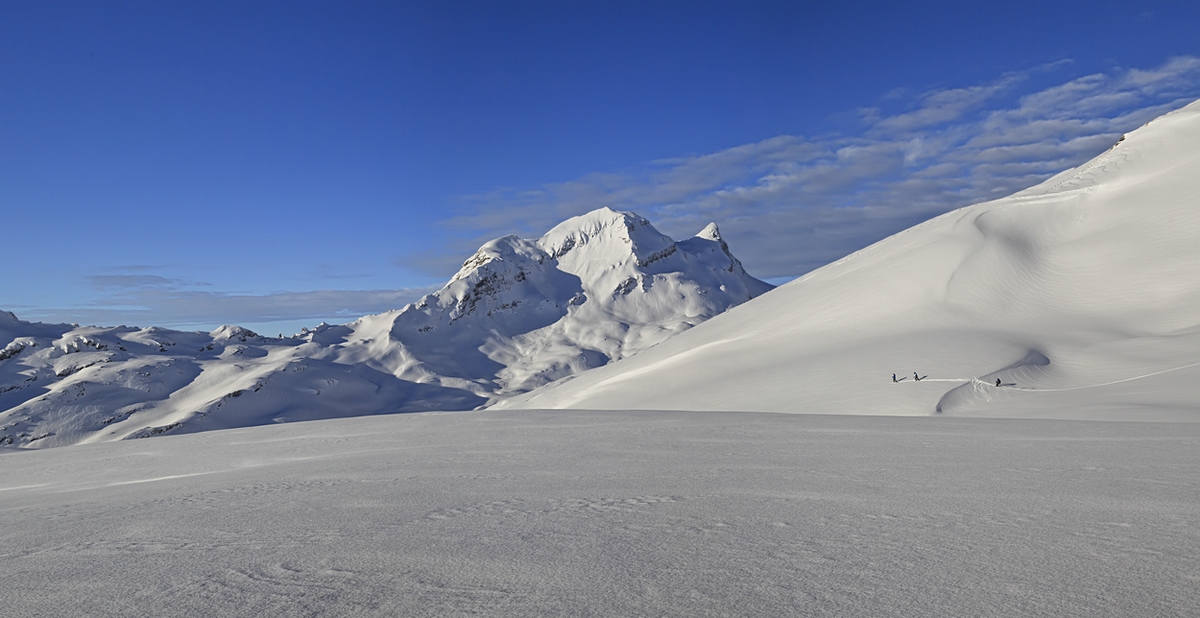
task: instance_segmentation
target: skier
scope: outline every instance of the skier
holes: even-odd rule
[[[1001,380],[1002,379],[998,378],[996,380],[996,387],[1000,387],[1001,385]]]
[[[894,383],[898,382],[895,372],[892,375],[892,380]]]
[[[919,376],[917,372],[914,372],[914,380],[917,381],[921,381],[922,378]]]

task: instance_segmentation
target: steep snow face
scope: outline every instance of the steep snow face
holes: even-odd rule
[[[890,237],[632,358],[499,404],[508,407],[707,409],[821,413],[1034,416],[1086,418],[1200,419],[1200,282],[1200,105],[1199,101],[1140,128],[1093,161],[1005,199],[957,210]],[[928,379],[914,382],[913,371]]]
[[[711,225],[695,238],[676,243],[636,215],[603,209],[564,222],[536,241],[507,236],[484,244],[443,288],[402,309],[365,317],[345,325],[323,325],[294,337],[267,338],[237,326],[224,326],[209,333],[188,333],[156,328],[101,328],[27,323],[4,311],[0,317],[0,446],[42,447],[290,421],[404,411],[472,409],[643,350],[772,288],[747,274]]]

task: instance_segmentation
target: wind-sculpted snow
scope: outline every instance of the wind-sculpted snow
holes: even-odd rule
[[[291,337],[266,337],[232,325],[207,333],[123,327],[107,328],[22,322],[9,312],[0,313],[0,446],[46,447],[281,422],[408,411],[471,409],[631,355],[772,288],[748,275],[712,225],[695,238],[676,243],[636,215],[603,209],[563,222],[537,241],[508,236],[485,244],[442,289],[400,310],[365,317],[345,325],[323,325]]]
[[[1200,101],[1136,130],[1093,161],[1005,199],[967,207],[930,220],[851,255],[632,358],[500,403],[500,407],[689,409],[868,414],[928,414],[1127,419],[1200,419],[1200,143]],[[930,379],[913,381],[913,371]]]
[[[1194,616],[1200,600],[1196,563],[1200,550],[1200,425],[938,418],[887,418],[700,412],[487,411],[475,413],[393,415],[258,427],[46,451],[0,453],[0,584],[3,616],[476,616],[1003,617],[1023,616],[1153,618]]]

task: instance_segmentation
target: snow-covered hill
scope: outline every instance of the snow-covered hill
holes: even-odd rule
[[[635,357],[501,403],[499,407],[718,410],[869,414],[928,414],[1092,418],[1200,420],[1200,105],[1199,101],[1147,124],[1094,160],[1008,198],[964,208],[930,220],[831,264]]]
[[[0,313],[0,446],[41,447],[280,422],[406,411],[471,409],[643,350],[772,288],[747,274],[712,224],[694,238],[676,242],[656,231],[645,218],[604,208],[564,222],[536,241],[509,236],[489,242],[470,258],[444,288],[400,310],[365,317],[346,325],[323,325],[293,337],[264,337],[234,326],[207,333],[123,327],[107,328],[22,322],[9,312]]]

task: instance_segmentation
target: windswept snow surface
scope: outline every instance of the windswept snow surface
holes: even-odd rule
[[[812,616],[1026,616],[1152,618],[1195,616],[1200,603],[1200,459],[1200,424],[608,411],[488,411],[363,417],[240,429],[66,448],[0,452],[0,614],[7,616]]]
[[[158,328],[99,328],[22,322],[8,312],[0,312],[0,447],[43,447],[291,421],[407,411],[468,410],[643,350],[773,287],[748,275],[711,223],[695,237],[675,243],[638,215],[603,208],[560,224],[536,241],[509,236],[488,243],[469,259],[445,287],[404,308],[336,326],[324,325],[295,337],[266,337],[229,325],[209,333],[181,332]]]
[[[1008,198],[964,208],[923,223],[829,265],[639,355],[504,402],[498,407],[727,410],[894,415],[932,414],[1110,419],[1200,420],[1200,105],[1199,101],[1147,124],[1094,160]],[[915,382],[914,371],[928,379]]]

